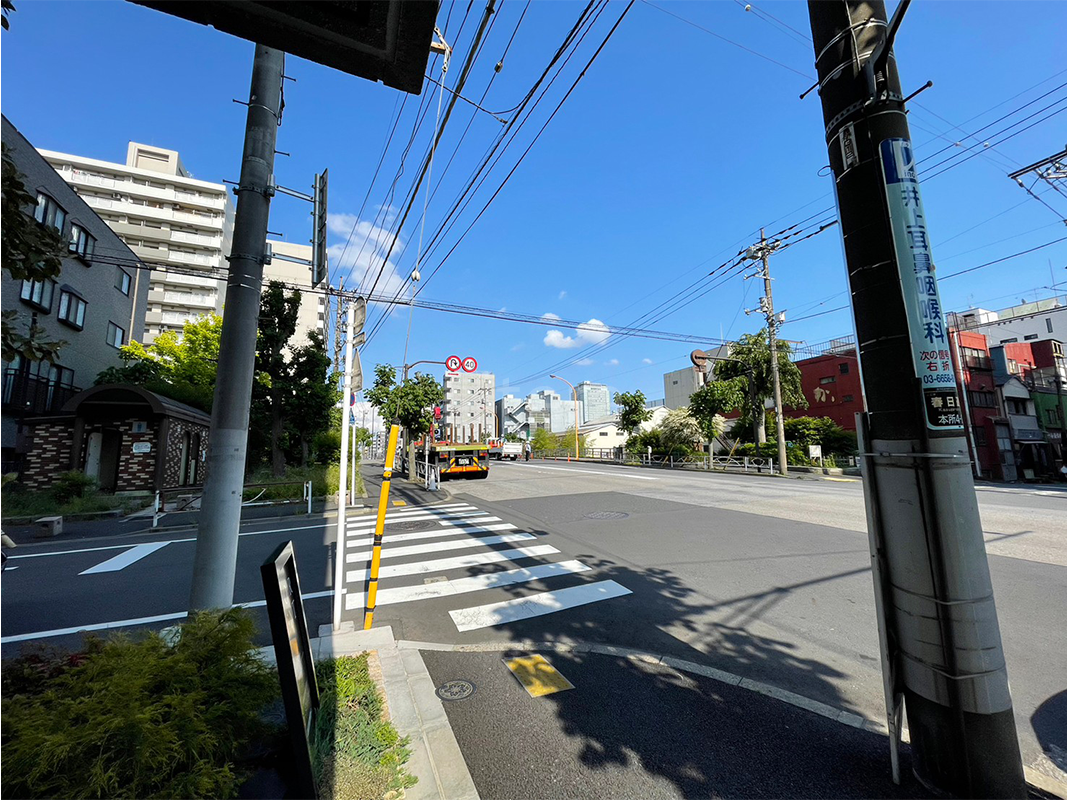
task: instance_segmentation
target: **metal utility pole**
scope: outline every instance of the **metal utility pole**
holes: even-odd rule
[[[333,296],[336,298],[336,312],[335,316],[333,368],[335,373],[339,372],[341,368],[341,355],[343,346],[342,342],[343,308],[342,300],[343,296],[344,276],[339,280],[339,286],[336,292],[328,289],[328,297]]]
[[[773,394],[778,453],[779,473],[784,476],[788,474],[781,390],[777,344],[777,329],[778,321],[775,314],[772,297],[772,287],[769,263],[769,255],[778,247],[779,241],[767,242],[762,226],[760,245],[748,248],[747,257],[760,260],[762,265],[759,274],[764,280],[764,295],[761,299],[760,310],[764,313],[768,329],[770,365],[773,387]]]
[[[352,386],[353,348],[354,332],[356,327],[355,314],[355,304],[350,302],[347,309],[345,335],[345,353],[343,387],[343,401],[339,465],[338,508],[335,549],[335,567],[333,605],[333,631],[340,631],[343,602],[343,591],[346,562],[345,542],[347,518],[348,466],[348,456],[350,417],[351,411],[348,404],[351,398]]]
[[[274,192],[272,176],[279,118],[284,57],[282,51],[256,44],[239,185],[234,190],[238,197],[232,244],[212,414],[207,476],[201,507],[190,602],[191,610],[229,608],[233,601],[239,529],[262,280],[270,202]]]
[[[809,1],[809,10],[829,158],[835,184],[867,412],[858,418],[888,717],[895,770],[902,704],[909,723],[914,774],[929,788],[960,797],[1026,797],[1026,792],[1003,651],[957,391],[906,116],[892,45],[909,0],[903,0],[889,24],[882,0]]]

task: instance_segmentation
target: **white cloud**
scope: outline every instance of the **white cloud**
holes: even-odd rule
[[[506,311],[507,310],[506,306],[502,306],[499,310],[498,308],[498,313],[502,313]]]
[[[373,221],[358,219],[355,215],[343,213],[328,214],[328,232],[339,239],[327,248],[331,273],[338,278],[345,277],[349,288],[355,288],[366,275],[368,283],[364,288],[368,291],[375,280],[393,241],[393,234]],[[398,239],[391,252],[376,286],[375,293],[393,293],[402,286],[407,274],[398,275],[396,263],[404,249],[403,239]]]
[[[590,358],[584,358],[577,361],[576,364],[582,366],[587,366],[593,364],[594,360]]]
[[[586,345],[604,343],[611,335],[609,329],[603,322],[594,318],[576,327],[574,336],[565,335],[560,329],[550,329],[542,340],[546,346],[562,349],[571,349]],[[542,316],[542,320],[557,320],[561,318],[550,312]]]
[[[564,289],[559,292],[558,298],[559,300],[563,300],[567,295],[567,293]]]
[[[523,343],[517,343],[517,344],[513,346],[510,348],[511,352],[516,352],[523,349],[526,345]]]
[[[649,365],[653,363],[653,361],[649,358],[643,358],[641,363]]]
[[[547,312],[541,316],[541,319],[547,321],[556,320],[560,320],[561,318],[560,316],[552,312]]]
[[[606,362],[607,365],[612,366],[616,366],[620,363],[618,359],[613,358]]]

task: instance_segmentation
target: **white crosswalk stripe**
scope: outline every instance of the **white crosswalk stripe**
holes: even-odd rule
[[[379,580],[376,607],[427,601],[449,602],[452,598],[481,596],[484,602],[465,608],[445,608],[459,632],[516,622],[630,594],[630,590],[612,580],[590,581],[591,566],[565,556],[549,544],[525,544],[540,537],[517,529],[515,525],[467,503],[449,503],[439,505],[388,509],[386,513],[381,558]],[[345,588],[345,609],[359,613],[364,608],[377,516],[371,515],[347,522]],[[458,551],[472,551],[455,555],[443,555]],[[423,578],[425,582],[411,583],[415,578]],[[513,562],[514,568],[498,567]]]

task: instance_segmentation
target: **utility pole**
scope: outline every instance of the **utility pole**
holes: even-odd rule
[[[835,184],[867,411],[858,419],[888,718],[894,769],[902,706],[908,718],[914,773],[932,791],[963,797],[1026,797],[1026,792],[1002,645],[953,368],[935,274],[903,97],[891,46],[909,0],[903,0],[888,25],[883,0],[848,0],[832,3],[810,0],[809,11],[830,164]]]
[[[777,329],[778,321],[775,314],[772,296],[772,284],[770,275],[769,256],[779,245],[778,241],[768,243],[762,226],[760,244],[747,249],[746,258],[759,259],[762,265],[759,273],[764,282],[764,294],[760,302],[760,311],[764,313],[768,328],[770,363],[770,369],[772,378],[779,470],[780,474],[784,476],[788,474],[779,366],[777,344]]]
[[[256,44],[239,185],[234,190],[238,197],[232,244],[213,405],[207,478],[202,500],[190,602],[192,610],[229,608],[233,601],[239,529],[262,280],[270,202],[274,193],[273,173],[285,54],[278,50]]]
[[[335,374],[339,372],[341,368],[342,337],[343,317],[343,305],[342,301],[344,289],[344,275],[339,282],[339,286],[335,293],[332,289],[328,289],[330,295],[336,296],[336,314],[335,319],[333,368]]]
[[[355,333],[355,305],[351,300],[348,304],[345,333],[345,353],[343,387],[342,417],[339,466],[338,509],[335,549],[335,566],[333,608],[333,628],[335,632],[340,630],[343,602],[343,591],[346,562],[346,548],[345,544],[347,517],[347,509],[346,496],[349,488],[347,475],[350,416],[351,412],[349,405],[352,389],[353,343]]]

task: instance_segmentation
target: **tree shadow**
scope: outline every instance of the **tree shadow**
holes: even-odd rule
[[[1031,723],[1039,742],[1047,756],[1062,771],[1068,769],[1068,761],[1065,754],[1068,749],[1068,735],[1065,730],[1068,725],[1068,693],[1062,691],[1046,699],[1031,716]]]

